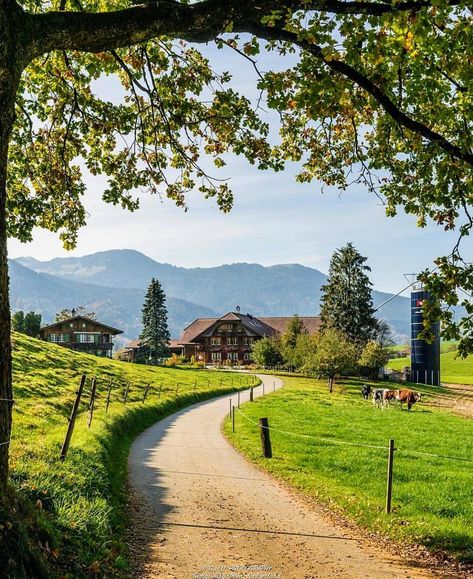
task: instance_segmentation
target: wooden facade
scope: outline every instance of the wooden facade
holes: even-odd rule
[[[242,314],[238,312],[231,312],[220,318],[206,318],[196,320],[185,329],[179,341],[184,349],[184,357],[189,358],[194,357],[196,361],[203,362],[207,365],[247,365],[252,363],[251,353],[254,342],[265,337],[276,337],[284,332],[292,317],[265,317],[257,318],[248,314]],[[315,317],[300,317],[310,334],[318,332],[320,325],[320,319]]]
[[[105,357],[112,357],[113,345],[113,336],[124,333],[120,330],[94,320],[81,316],[75,316],[49,325],[40,329],[40,337],[43,341],[47,341],[77,351]]]

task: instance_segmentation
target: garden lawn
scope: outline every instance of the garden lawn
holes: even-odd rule
[[[251,377],[224,372],[144,366],[110,360],[73,352],[62,347],[14,334],[13,371],[14,386],[13,429],[11,448],[11,497],[0,502],[0,575],[10,577],[20,576],[51,577],[57,573],[62,576],[77,577],[129,575],[124,538],[126,523],[126,487],[127,457],[131,443],[138,434],[161,418],[190,403],[244,387]],[[73,402],[83,372],[88,376],[85,393],[66,462],[59,462],[59,456]],[[87,421],[91,377],[97,377],[98,396],[92,426],[88,430]],[[111,379],[113,386],[109,413],[105,413],[106,392]],[[124,389],[130,383],[127,404],[123,403]],[[143,404],[144,388],[150,384],[148,399]],[[4,563],[10,559],[7,572]]]
[[[224,428],[230,441],[250,459],[271,473],[368,529],[380,532],[398,541],[406,541],[445,551],[460,561],[473,562],[473,421],[428,406],[430,401],[434,402],[434,388],[424,387],[422,401],[414,406],[411,412],[393,406],[384,410],[374,408],[372,402],[361,399],[361,382],[347,380],[339,385],[332,395],[328,393],[326,383],[319,380],[287,377],[283,389],[240,407],[244,414],[236,413],[236,433],[232,433],[230,421],[225,421]],[[390,438],[395,440],[393,492],[393,511],[389,516],[384,513],[387,469],[387,447]],[[273,450],[273,459],[262,459],[257,421],[261,417],[269,417]],[[417,455],[416,451],[468,459],[470,462]],[[344,443],[379,446],[384,448],[368,448]]]
[[[456,357],[457,353],[454,351],[441,353],[440,357],[441,369],[441,381],[445,383],[473,384],[473,355],[471,355],[465,359]],[[410,366],[410,358],[397,358],[397,359],[388,360],[387,367],[397,370],[401,370],[406,366]]]

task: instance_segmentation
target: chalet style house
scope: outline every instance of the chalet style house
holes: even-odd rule
[[[124,348],[120,355],[120,359],[124,361],[132,362],[136,362],[138,356],[142,347],[140,340],[131,340]],[[183,346],[178,343],[179,341],[175,339],[171,339],[169,343],[169,351],[170,355],[175,354],[179,356],[183,354]]]
[[[113,345],[113,336],[123,333],[122,331],[92,319],[82,316],[74,316],[67,319],[49,325],[40,329],[40,339],[63,346],[70,349],[99,356],[112,358]]]
[[[294,317],[261,317],[257,318],[249,314],[244,315],[239,312],[231,312],[220,318],[204,318],[198,319],[185,328],[179,342],[185,348],[183,353],[186,358],[194,357],[196,361],[201,361],[209,365],[219,365],[223,364],[242,365],[251,363],[251,350],[254,342],[265,337],[277,337],[285,333],[289,323]],[[299,317],[309,334],[317,334],[320,328],[320,317]]]

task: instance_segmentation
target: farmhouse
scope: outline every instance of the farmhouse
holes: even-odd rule
[[[230,312],[220,318],[200,318],[185,328],[179,342],[183,346],[185,357],[190,358],[194,356],[196,361],[201,361],[207,364],[229,364],[242,365],[251,363],[251,350],[254,342],[265,337],[277,337],[284,334],[292,317],[256,317],[238,312]],[[301,317],[300,318],[309,334],[316,334],[320,328],[320,317]]]
[[[74,316],[49,325],[40,329],[40,339],[74,350],[99,356],[108,357],[112,358],[113,345],[113,336],[123,333],[122,331],[92,319],[82,316]]]

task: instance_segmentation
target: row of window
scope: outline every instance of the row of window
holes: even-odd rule
[[[211,355],[211,360],[214,362],[218,362],[222,361],[222,353],[220,352],[212,352]],[[230,352],[226,354],[226,359],[229,360],[234,361],[238,361],[238,352]],[[250,353],[246,352],[243,355],[243,361],[247,361],[251,360]]]
[[[232,345],[237,346],[238,344],[238,337],[231,337],[231,336],[226,338],[226,341],[227,345]],[[214,346],[221,345],[222,341],[220,337],[211,337],[211,345]],[[243,338],[243,344],[246,345],[252,345],[254,340],[253,337],[247,337],[247,336]]]
[[[74,333],[74,341],[77,343],[95,343],[104,342],[108,343],[110,340],[108,334],[102,335],[95,333]],[[71,341],[71,335],[66,333],[62,334],[56,334],[52,333],[54,334],[49,334],[48,339],[49,342],[58,343],[67,343]]]

